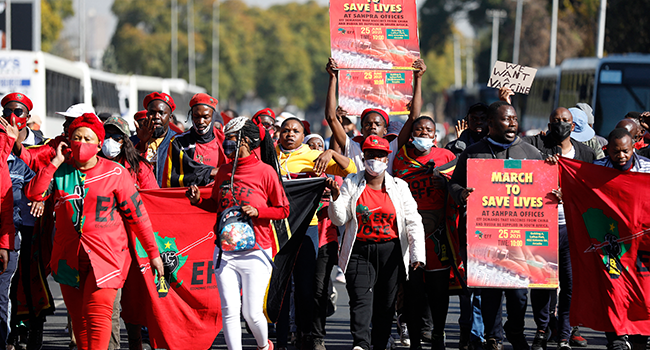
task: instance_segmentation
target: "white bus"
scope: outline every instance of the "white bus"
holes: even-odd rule
[[[154,91],[164,92],[171,95],[177,106],[175,114],[179,120],[185,121],[189,106],[189,101],[195,93],[206,91],[202,87],[189,85],[183,79],[166,79],[155,77],[132,75],[122,75],[105,72],[89,68],[86,63],[70,61],[44,52],[20,51],[0,51],[0,96],[12,92],[21,92],[28,96],[34,104],[32,114],[40,117],[42,121],[41,129],[46,137],[53,137],[61,133],[63,118],[54,113],[58,111],[64,111],[71,105],[78,103],[88,103],[93,105],[97,113],[107,112],[116,115],[121,115],[128,120],[133,129],[132,119],[135,112],[143,109],[142,102],[145,96]]]

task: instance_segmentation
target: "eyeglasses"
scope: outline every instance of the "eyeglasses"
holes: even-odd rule
[[[13,113],[16,117],[20,117],[24,112],[22,109],[18,108],[17,108],[13,110],[8,108],[4,108],[3,111],[3,116],[6,117],[10,117]]]
[[[116,141],[120,141],[125,137],[121,134],[107,134],[106,133],[105,138],[110,138]]]

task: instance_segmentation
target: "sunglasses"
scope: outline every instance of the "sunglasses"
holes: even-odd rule
[[[3,116],[6,117],[10,117],[13,113],[16,117],[20,117],[25,112],[21,109],[17,108],[13,110],[8,108],[4,108],[3,111]]]
[[[106,133],[105,138],[110,138],[116,141],[120,141],[125,137],[121,134],[107,134]]]

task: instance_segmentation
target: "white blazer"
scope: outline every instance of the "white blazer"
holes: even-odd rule
[[[395,208],[398,232],[405,270],[408,272],[409,263],[421,262],[426,264],[425,239],[424,230],[421,217],[417,210],[417,204],[412,195],[407,183],[401,179],[392,177],[386,171],[384,181],[388,195]],[[356,212],[356,206],[358,199],[366,187],[365,170],[355,174],[351,174],[346,177],[340,189],[340,194],[337,200],[331,203],[328,210],[329,216],[335,226],[345,225],[345,231],[340,245],[338,265],[345,273],[358,230],[358,224]]]

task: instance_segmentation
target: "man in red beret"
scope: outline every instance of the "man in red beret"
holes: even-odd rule
[[[221,117],[217,110],[218,99],[204,93],[199,93],[194,95],[189,104],[192,123],[190,130],[173,138],[169,148],[161,187],[186,187],[194,184],[202,187],[212,182],[219,166],[225,163],[226,158],[221,143],[224,138],[220,129],[215,128],[214,123],[222,123]]]
[[[376,108],[365,109],[360,116],[362,135],[350,139],[336,113],[337,109],[336,89],[338,77],[338,65],[331,57],[326,67],[330,77],[325,109],[326,119],[333,133],[331,146],[341,150],[342,154],[352,159],[357,167],[358,171],[364,170],[363,157],[361,146],[367,137],[374,135],[381,137],[386,135],[389,122],[389,115],[384,110]],[[389,154],[388,171],[392,175],[392,165],[396,154],[402,146],[409,141],[413,121],[419,117],[422,105],[421,88],[422,77],[427,68],[422,59],[417,59],[413,64],[413,97],[409,117],[400,132],[399,136],[390,142],[391,153]]]
[[[136,125],[136,133],[137,139],[134,143],[137,149],[145,154],[145,157],[152,166],[159,186],[163,188],[163,174],[169,148],[172,140],[178,133],[169,127],[172,113],[176,107],[173,99],[169,94],[158,92],[154,92],[144,97],[143,106],[147,111],[147,116]]]

